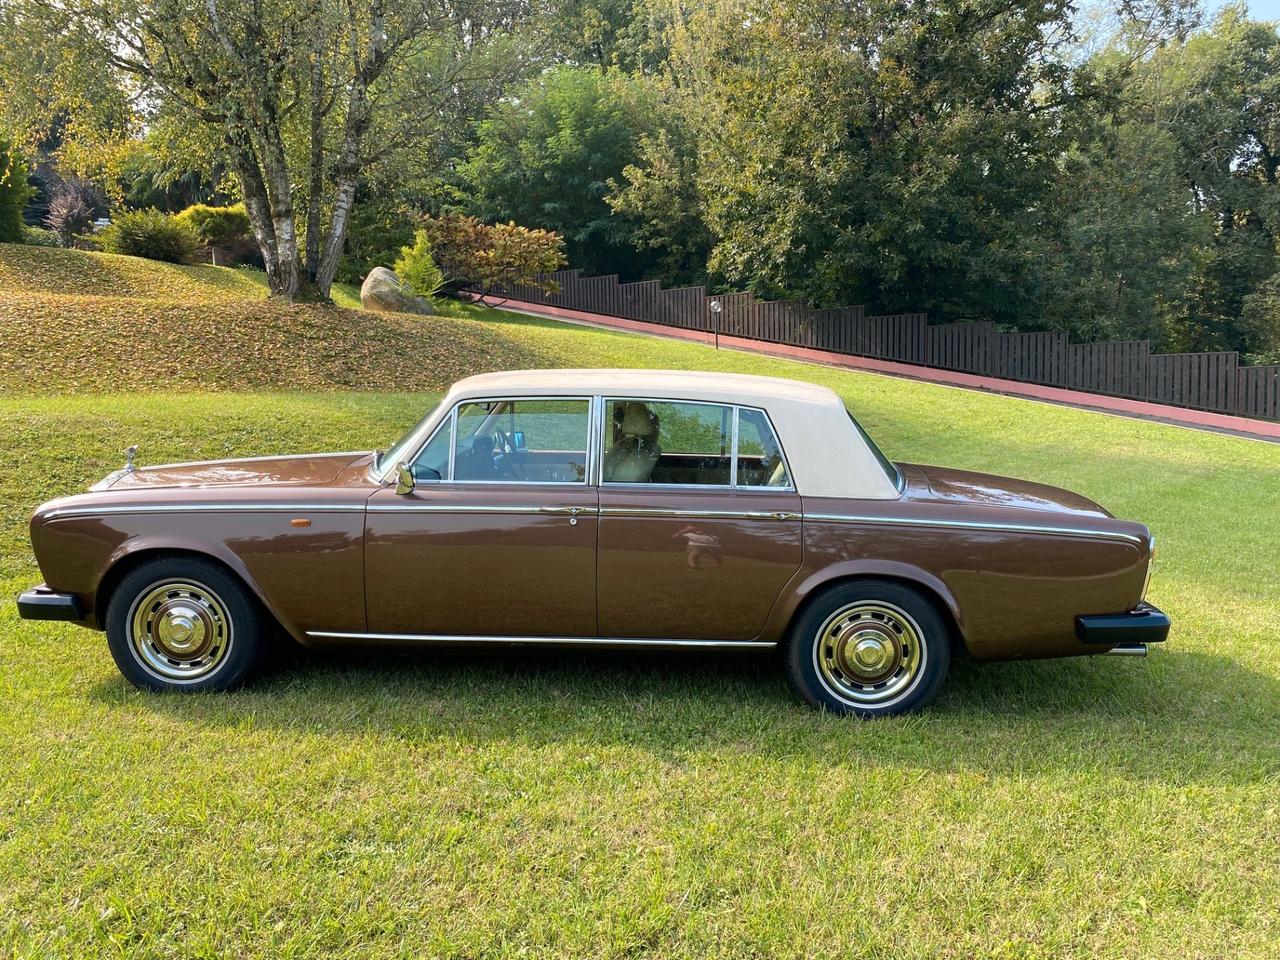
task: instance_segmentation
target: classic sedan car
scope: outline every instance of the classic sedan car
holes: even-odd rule
[[[870,716],[916,710],[937,695],[955,650],[981,660],[1140,652],[1168,635],[1169,619],[1143,600],[1155,545],[1145,525],[1113,517],[1089,499],[1048,485],[887,460],[832,391],[809,384],[753,376],[637,370],[545,370],[482,375],[461,381],[390,450],[133,467],[132,461],[85,493],[42,504],[31,521],[31,540],[46,582],[18,598],[22,617],[73,621],[105,632],[112,655],[129,681],[154,690],[221,690],[243,682],[269,635],[282,630],[303,644],[528,644],[682,648],[781,648],[787,676],[806,702],[833,712]]]

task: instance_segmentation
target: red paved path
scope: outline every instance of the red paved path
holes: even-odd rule
[[[992,377],[737,337],[721,335],[718,342],[721,347],[850,369],[877,373],[1073,406],[1189,427],[1236,434],[1256,439],[1280,442],[1280,422],[1266,421]],[[716,341],[713,333],[585,312],[561,307],[508,299],[498,306],[502,309],[595,326],[712,344]]]

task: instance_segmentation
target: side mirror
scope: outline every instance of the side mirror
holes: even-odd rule
[[[415,478],[410,468],[407,463],[402,462],[398,465],[397,474],[397,481],[395,492],[399,495],[406,495],[412,492],[415,487]]]

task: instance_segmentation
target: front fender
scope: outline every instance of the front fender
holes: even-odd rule
[[[237,575],[290,635],[305,643],[308,630],[363,632],[366,627],[363,574],[363,511],[307,511],[303,508],[279,512],[127,513],[53,518],[32,524],[32,541],[44,578],[51,589],[80,597],[89,625],[100,626],[103,612],[100,607],[123,566],[147,555],[164,552],[187,552],[215,559]],[[299,529],[292,526],[294,519],[310,521]]]

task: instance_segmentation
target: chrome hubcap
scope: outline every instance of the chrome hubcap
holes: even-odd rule
[[[139,663],[153,675],[170,682],[194,682],[210,675],[225,661],[232,642],[231,621],[224,602],[211,588],[195,582],[172,580],[154,584],[138,596],[129,618],[131,647]]]
[[[830,693],[849,704],[857,706],[882,706],[900,698],[912,690],[922,675],[927,656],[920,629],[911,616],[892,604],[876,601],[860,601],[842,608],[831,615],[819,630],[814,647],[814,663],[820,680]]]

